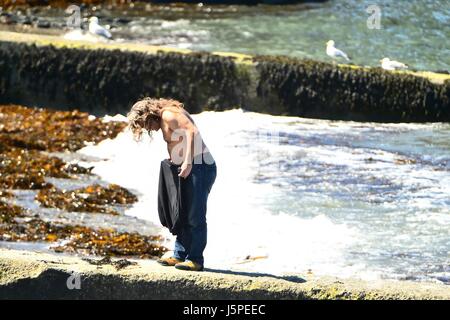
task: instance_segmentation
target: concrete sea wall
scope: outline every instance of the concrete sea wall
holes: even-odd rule
[[[447,286],[431,283],[420,283],[408,281],[367,281],[310,276],[302,278],[296,276],[278,277],[270,275],[207,269],[203,272],[187,272],[160,266],[153,260],[138,260],[136,265],[132,265],[118,271],[111,265],[98,266],[90,264],[78,257],[34,252],[0,249],[0,299],[176,299],[323,299],[439,299],[446,300],[450,299],[450,291]],[[79,280],[79,289],[69,289],[67,285],[69,277],[76,275]]]
[[[62,109],[78,109],[98,115],[118,113],[125,113],[136,100],[143,96],[168,97],[181,100],[189,111],[195,113],[205,110],[223,110],[240,107],[248,110],[278,115],[289,115],[315,118],[366,121],[401,122],[450,121],[450,75],[425,72],[391,72],[380,69],[341,65],[285,57],[253,56],[230,53],[211,53],[172,49],[137,44],[97,43],[67,40],[52,36],[0,32],[0,103],[13,103]]]

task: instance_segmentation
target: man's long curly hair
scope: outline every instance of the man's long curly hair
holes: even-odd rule
[[[183,109],[184,107],[182,103],[176,100],[170,99],[162,99],[164,98],[157,99],[146,97],[134,103],[131,109],[127,114],[128,122],[129,122],[128,127],[132,132],[135,141],[140,141],[142,137],[143,130],[145,129],[150,137],[152,137],[152,131],[148,129],[150,121],[160,121],[161,117],[161,112],[164,108],[173,107]]]

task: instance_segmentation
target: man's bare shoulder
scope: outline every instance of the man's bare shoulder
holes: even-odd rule
[[[195,124],[192,118],[188,112],[184,109],[176,109],[168,108],[161,111],[161,118],[165,121],[170,122],[174,121],[183,122],[189,122],[193,124]]]
[[[163,118],[165,120],[170,120],[182,118],[187,117],[189,118],[189,116],[186,110],[182,109],[174,108],[166,108],[161,111],[161,118]]]
[[[164,120],[168,121],[176,119],[178,116],[179,118],[179,112],[166,108],[161,111],[161,118]]]

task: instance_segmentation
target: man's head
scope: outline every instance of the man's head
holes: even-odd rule
[[[167,99],[154,99],[147,97],[136,102],[128,113],[127,116],[129,123],[128,127],[130,128],[136,141],[140,140],[142,136],[142,132],[145,128],[151,138],[152,131],[158,131],[161,127],[161,112],[164,108],[169,107],[174,107],[183,108],[183,104],[175,100]]]

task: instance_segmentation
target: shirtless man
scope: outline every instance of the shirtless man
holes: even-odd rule
[[[140,140],[144,128],[150,136],[155,131],[161,130],[167,145],[170,161],[176,165],[180,165],[179,177],[186,179],[186,187],[191,188],[192,192],[191,206],[188,210],[186,222],[177,236],[173,257],[158,259],[159,263],[165,266],[175,266],[176,269],[198,271],[203,270],[204,261],[203,254],[207,240],[206,205],[209,193],[215,180],[217,171],[215,162],[208,150],[195,123],[189,114],[183,107],[182,103],[174,100],[145,98],[135,103],[128,114],[129,126],[136,141]]]

